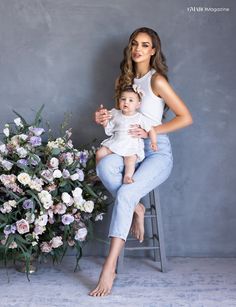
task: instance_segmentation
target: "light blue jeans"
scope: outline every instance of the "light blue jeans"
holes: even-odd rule
[[[173,160],[171,146],[168,136],[165,134],[161,134],[157,136],[158,151],[154,152],[150,147],[150,138],[144,139],[145,149],[145,158],[142,162],[137,164],[136,170],[133,176],[134,182],[131,184],[122,184],[123,177],[124,165],[123,158],[116,154],[111,154],[103,158],[97,165],[97,174],[106,188],[113,196],[115,200],[113,209],[111,222],[109,232],[109,237],[117,237],[126,241],[131,225],[135,207],[142,197],[143,197],[166,180],[170,175],[173,165]]]

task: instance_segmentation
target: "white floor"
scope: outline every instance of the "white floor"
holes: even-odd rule
[[[42,264],[38,266],[38,271],[31,275],[29,283],[24,274],[18,272],[13,268],[9,268],[7,272],[2,266],[0,269],[0,307],[21,307],[68,306],[72,307],[77,306],[118,306],[173,307],[183,306],[198,307],[227,307],[236,306],[236,258],[169,258],[169,271],[166,273],[161,273],[158,268],[159,264],[147,259],[139,258],[125,258],[125,274],[119,274],[114,284],[113,290],[111,295],[103,298],[95,298],[88,296],[89,290],[95,286],[104,258],[88,257],[82,258],[80,262],[81,270],[74,273],[75,258],[72,256],[66,256],[61,265],[53,266],[49,264]]]

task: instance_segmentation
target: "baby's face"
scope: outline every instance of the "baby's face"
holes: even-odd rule
[[[139,98],[137,94],[133,92],[122,92],[121,96],[119,100],[119,106],[122,112],[123,113],[127,115],[131,115],[135,114],[137,109],[140,107],[140,103]]]

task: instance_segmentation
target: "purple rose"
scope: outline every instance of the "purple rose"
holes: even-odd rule
[[[26,199],[23,203],[23,205],[22,205],[24,209],[29,209],[33,208],[34,202],[30,199]]]
[[[30,144],[34,147],[40,146],[42,144],[42,140],[41,137],[35,136],[30,137],[30,141],[29,139]]]

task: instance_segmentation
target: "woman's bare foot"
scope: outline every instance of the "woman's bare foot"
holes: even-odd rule
[[[125,184],[130,184],[134,182],[134,180],[132,179],[133,178],[128,175],[124,175],[123,182]]]
[[[131,229],[131,233],[141,242],[139,243],[143,242],[144,236],[144,220],[145,208],[143,204],[139,203],[138,203],[135,208],[132,222]]]
[[[106,296],[110,294],[112,288],[113,282],[116,276],[116,273],[107,268],[104,267],[100,275],[98,283],[95,289],[90,292],[89,295],[92,296]]]

